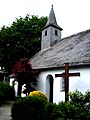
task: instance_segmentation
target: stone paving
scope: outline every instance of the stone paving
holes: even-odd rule
[[[9,101],[5,102],[1,107],[0,105],[0,120],[11,120],[11,107],[13,103],[13,101]]]

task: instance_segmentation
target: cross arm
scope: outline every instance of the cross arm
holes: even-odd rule
[[[71,77],[76,76],[80,76],[80,73],[69,73],[67,74],[63,73],[61,74],[55,74],[55,77]]]

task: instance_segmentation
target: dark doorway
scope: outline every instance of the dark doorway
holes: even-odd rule
[[[49,97],[49,102],[52,102],[53,104],[53,76],[52,75],[48,75],[46,79],[46,92],[48,99]]]

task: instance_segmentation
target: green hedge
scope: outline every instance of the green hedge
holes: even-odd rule
[[[16,100],[11,109],[11,116],[13,120],[45,120],[45,115],[46,117],[45,112],[45,100],[44,100],[37,96],[30,96],[22,98],[21,98],[17,100]]]
[[[0,103],[5,102],[3,101],[14,100],[15,98],[15,93],[12,87],[6,82],[0,82]]]
[[[60,102],[59,104],[51,103],[46,104],[46,114],[47,120],[90,120],[90,91],[88,91],[84,94],[83,94],[80,92],[76,90],[76,91],[69,94],[70,100],[71,101],[65,102]]]
[[[66,119],[65,120],[67,119],[70,120],[68,119],[73,120],[90,120],[90,91],[88,91],[84,94],[83,94],[80,92],[76,90],[76,91],[69,94],[70,99],[71,100],[65,103],[66,102],[60,102],[58,105],[59,109],[61,112],[62,118]]]
[[[88,90],[84,95],[80,92],[76,91],[74,92],[69,94],[70,100],[71,101],[65,102],[61,102],[58,104],[47,102],[46,104],[45,100],[44,100],[37,96],[31,96],[23,98],[21,98],[16,101],[15,102],[12,107],[11,113],[13,120],[90,120],[90,93]]]
[[[55,120],[61,117],[61,113],[57,104],[48,102],[45,107],[46,113],[46,120]]]

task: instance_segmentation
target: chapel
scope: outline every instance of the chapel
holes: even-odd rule
[[[46,25],[42,28],[42,32],[41,51],[40,51],[31,58],[30,60],[32,64],[32,68],[40,71],[40,73],[37,78],[38,82],[37,87],[37,89],[45,93],[48,98],[49,101],[57,103],[65,100],[65,81],[64,77],[55,77],[55,74],[61,74],[65,72],[65,63],[69,63],[69,72],[73,73],[78,72],[80,73],[80,76],[74,76],[69,78],[69,91],[71,92],[77,90],[82,92],[83,93],[90,89],[90,29],[85,31],[80,32],[64,38],[62,40],[61,33],[63,29],[57,24],[57,23],[54,11],[52,6]]]

